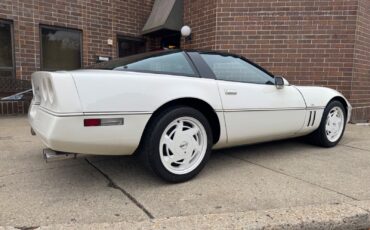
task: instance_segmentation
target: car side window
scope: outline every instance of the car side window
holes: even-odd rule
[[[161,55],[155,56],[151,56],[130,62],[122,66],[115,68],[115,70],[139,71],[150,72],[175,74],[188,75],[192,76],[195,75],[195,72],[182,52],[177,52]]]
[[[251,64],[240,58],[232,56],[227,56],[216,54],[211,54],[203,53],[205,54],[200,54],[205,61],[208,65],[215,75],[217,80],[221,80],[239,82],[261,84],[273,84],[274,78],[269,75],[263,71]]]

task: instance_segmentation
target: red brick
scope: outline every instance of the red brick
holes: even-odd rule
[[[193,28],[193,36],[202,38],[201,42],[195,40],[190,44],[183,44],[187,48],[213,49],[241,54],[253,60],[277,75],[286,76],[288,80],[294,84],[327,86],[341,91],[351,102],[356,110],[364,111],[365,115],[357,117],[358,113],[354,113],[353,120],[370,119],[369,109],[363,109],[362,107],[370,108],[370,0],[294,0],[266,0],[262,1],[228,0],[203,1],[197,0],[185,0],[185,23]],[[214,22],[205,23],[205,18],[207,14]],[[200,32],[205,25],[210,32],[206,33]],[[215,36],[216,40],[210,39]]]

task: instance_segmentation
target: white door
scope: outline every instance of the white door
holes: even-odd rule
[[[299,91],[293,86],[286,86],[278,90],[274,84],[274,78],[268,73],[261,68],[245,60],[235,56],[231,56],[207,53],[203,53],[202,56],[214,73],[218,82],[219,90],[224,112],[228,138],[228,145],[238,145],[285,138],[293,136],[303,127],[306,114],[306,106],[303,98]]]

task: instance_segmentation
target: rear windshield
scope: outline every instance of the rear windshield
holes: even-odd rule
[[[197,75],[193,67],[187,58],[185,52],[178,50],[166,50],[164,51],[159,51],[143,53],[122,58],[106,62],[96,64],[87,68],[88,69],[102,69],[124,71],[136,71],[141,72],[162,73],[175,74],[191,76]]]
[[[161,51],[157,51],[142,53],[129,56],[105,62],[94,64],[85,68],[86,69],[101,69],[112,70],[118,67],[124,66],[131,63],[141,60],[157,56],[175,52],[180,52],[178,51],[173,51],[163,50]]]

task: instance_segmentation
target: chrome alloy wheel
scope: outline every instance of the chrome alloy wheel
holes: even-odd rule
[[[335,142],[341,137],[344,127],[345,121],[345,117],[343,112],[341,108],[339,107],[333,107],[328,114],[326,122],[325,131],[327,138],[330,142]]]
[[[161,136],[159,148],[161,162],[168,171],[174,174],[181,175],[186,174],[194,170],[202,161],[205,155],[207,148],[207,135],[204,127],[199,121],[191,117],[180,117],[171,122],[165,129]]]

